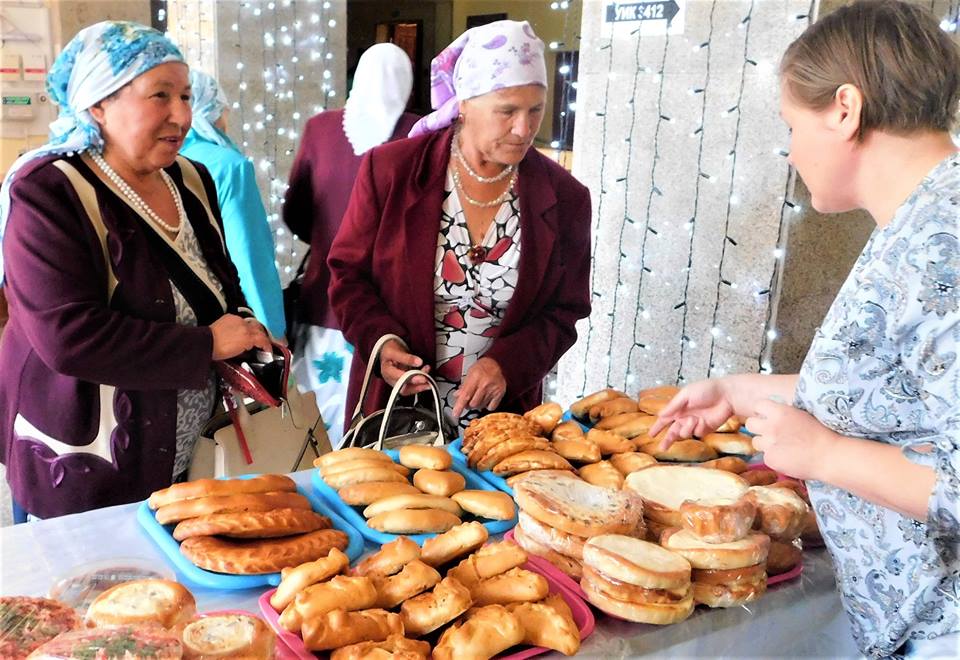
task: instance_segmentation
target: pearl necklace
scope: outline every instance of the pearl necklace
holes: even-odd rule
[[[452,167],[451,172],[457,190],[464,200],[473,206],[483,208],[489,208],[501,205],[511,197],[513,188],[516,182],[517,176],[516,171],[513,171],[511,177],[505,190],[495,199],[488,201],[481,201],[473,199],[464,189],[460,175],[456,167]]]
[[[185,213],[181,197],[171,177],[162,169],[160,171],[161,177],[173,197],[177,211],[180,226],[174,226],[164,221],[145,201],[105,160],[100,153],[91,152],[92,159],[104,173],[124,195],[145,213],[151,220],[171,234],[177,234],[186,221]]]
[[[498,174],[492,177],[484,177],[475,172],[467,161],[459,147],[459,132],[454,137],[451,146],[451,153],[461,164],[471,178],[481,183],[494,183],[502,180],[513,173],[516,169],[514,165],[508,165]]]

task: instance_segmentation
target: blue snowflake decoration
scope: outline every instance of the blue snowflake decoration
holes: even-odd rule
[[[334,352],[327,352],[322,355],[320,359],[312,360],[312,363],[317,372],[317,377],[320,383],[322,384],[332,380],[338,383],[342,383],[342,376],[344,368],[344,357]]]

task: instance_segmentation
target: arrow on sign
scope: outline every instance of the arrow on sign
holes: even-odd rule
[[[623,3],[619,2],[613,2],[607,5],[606,12],[606,22],[646,21],[663,20],[670,22],[680,11],[678,4],[675,0],[661,0],[649,1]]]

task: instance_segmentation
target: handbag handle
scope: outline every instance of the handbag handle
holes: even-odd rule
[[[378,440],[373,449],[382,450],[390,417],[404,386],[413,378],[417,376],[422,376],[426,379],[433,399],[438,431],[438,438],[441,444],[445,443],[443,436],[443,420],[441,411],[439,391],[435,382],[430,375],[423,371],[414,369],[404,372],[394,385],[383,413]]]
[[[409,350],[407,343],[397,335],[391,334],[386,334],[377,341],[372,350],[368,361],[357,404],[352,416],[350,424],[348,428],[352,428],[361,416],[361,412],[366,399],[369,383],[373,373],[374,366],[379,359],[380,354],[383,348],[388,341],[393,340],[401,344],[405,350]]]

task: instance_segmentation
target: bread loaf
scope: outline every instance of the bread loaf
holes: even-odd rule
[[[548,436],[559,423],[563,415],[563,409],[558,403],[552,402],[548,402],[538,406],[527,412],[522,416],[527,420],[537,425],[540,429],[542,435]]]
[[[330,655],[330,660],[427,660],[430,655],[430,644],[426,642],[407,639],[403,635],[392,634],[383,642],[361,642],[342,647],[333,651]]]
[[[330,519],[311,510],[290,508],[267,511],[250,511],[212,514],[181,521],[174,530],[173,537],[179,542],[191,537],[217,535],[235,538],[270,538],[310,532],[331,527]]]
[[[624,478],[621,472],[608,461],[603,461],[583,466],[578,470],[578,475],[585,481],[594,485],[615,490],[620,490],[624,482]]]
[[[584,546],[583,557],[585,565],[615,579],[648,589],[675,589],[688,587],[690,580],[691,565],[684,557],[652,543],[630,537],[619,535],[602,535],[588,539]]]
[[[399,572],[406,564],[419,558],[421,551],[420,546],[410,539],[402,536],[381,546],[380,550],[359,562],[351,571],[353,575],[371,575],[388,576]]]
[[[379,500],[366,507],[363,512],[364,518],[369,518],[392,511],[407,509],[434,509],[446,511],[457,516],[462,515],[462,510],[459,504],[450,498],[437,495],[413,494],[401,494]]]
[[[203,497],[286,491],[287,492],[296,492],[296,484],[289,477],[282,475],[269,474],[246,479],[202,479],[174,484],[170,487],[153,492],[148,500],[148,506],[153,510],[179,501]]]
[[[275,652],[276,636],[266,623],[256,616],[239,614],[219,614],[197,618],[185,627],[181,637],[183,644],[184,657],[193,660],[205,660],[209,658],[227,658],[251,660],[273,660]]]
[[[575,655],[580,647],[580,633],[569,607],[562,597],[554,593],[539,603],[515,603],[507,605],[507,610],[517,617],[524,631],[523,644],[555,650],[567,656]]]
[[[442,471],[427,469],[421,469],[415,472],[413,478],[413,484],[424,493],[448,497],[465,489],[466,482],[462,474],[452,471]]]
[[[268,492],[264,493],[210,496],[178,501],[158,508],[155,515],[158,522],[163,525],[179,522],[188,519],[212,514],[251,511],[270,511],[276,509],[292,509],[311,510],[311,504],[307,498],[295,492]]]
[[[330,612],[323,616],[303,620],[302,635],[305,647],[313,652],[333,649],[366,641],[380,642],[392,635],[403,635],[404,629],[400,616],[381,609],[372,609],[350,612],[339,609]]]
[[[657,460],[648,454],[639,452],[626,452],[613,454],[609,459],[611,464],[624,476],[657,464]]]
[[[755,527],[775,540],[787,541],[797,538],[800,534],[806,522],[806,515],[809,509],[806,503],[792,490],[785,488],[776,488],[768,486],[754,486],[749,489],[749,496],[756,505],[757,511]]]
[[[608,388],[594,393],[583,398],[573,403],[570,407],[571,413],[578,418],[585,419],[591,407],[600,403],[613,399],[626,397],[626,394],[617,390]]]
[[[432,591],[405,601],[400,608],[404,631],[411,636],[421,636],[429,633],[460,616],[472,605],[472,598],[469,590],[455,579],[449,577],[442,579]]]
[[[160,579],[140,579],[117,584],[98,595],[88,607],[85,617],[86,623],[90,626],[97,627],[125,625],[157,624],[166,629],[178,629],[185,625],[196,615],[196,604],[192,593],[180,584],[173,581]]]
[[[234,540],[218,537],[195,537],[187,539],[180,546],[181,553],[198,567],[216,572],[234,574],[260,574],[277,572],[286,567],[292,567],[327,555],[332,548],[345,550],[349,541],[345,532],[333,529],[326,529],[299,535],[270,539],[244,540]]]
[[[294,599],[297,594],[309,586],[326,580],[345,571],[349,566],[349,557],[337,548],[332,548],[326,556],[310,562],[306,562],[294,567],[286,568],[281,571],[281,581],[276,590],[270,599],[270,604],[279,612],[286,608]]]
[[[527,560],[527,553],[515,543],[510,541],[501,541],[484,546],[463,560],[455,567],[449,570],[447,576],[455,579],[468,588],[482,580],[504,573],[513,568],[523,565]]]
[[[524,533],[540,544],[565,555],[578,559],[582,559],[584,543],[588,540],[584,537],[567,533],[540,522],[525,512],[520,511],[518,525],[522,528]]]
[[[608,455],[633,451],[636,448],[633,442],[613,431],[603,430],[594,428],[587,432],[586,439],[596,442],[600,449],[602,455]]]
[[[737,501],[747,493],[747,484],[735,474],[723,471],[696,467],[656,465],[631,474],[625,480],[624,489],[635,493],[643,499],[645,517],[666,524],[679,527],[682,523],[679,513],[680,507],[685,501]]]
[[[661,542],[664,547],[684,557],[696,569],[732,569],[755,565],[766,561],[770,545],[770,538],[763,534],[753,533],[742,539],[729,543],[715,544],[707,543],[688,530],[668,529],[661,535]]]
[[[440,582],[441,576],[434,568],[419,560],[414,560],[405,565],[400,572],[389,577],[377,576],[373,578],[375,582],[377,594],[376,606],[385,609],[391,609],[403,602],[433,587]]]
[[[372,529],[393,534],[405,534],[438,533],[444,532],[457,525],[461,522],[459,517],[447,511],[432,509],[406,509],[391,511],[374,516],[367,521],[367,525]]]
[[[516,602],[536,602],[546,597],[549,592],[549,585],[542,575],[520,568],[514,568],[504,573],[481,581],[471,587],[470,592],[474,603],[479,606],[485,606],[495,604],[503,605]]]
[[[405,481],[401,482],[368,482],[351,485],[340,489],[336,492],[343,502],[351,506],[366,506],[378,501],[395,495],[410,494],[418,494],[422,492],[411,484]]]
[[[390,456],[380,451],[367,448],[350,447],[330,452],[319,457],[314,460],[314,466],[318,468],[325,468],[340,462],[366,459],[371,460],[377,460],[387,462],[392,462]]]
[[[454,501],[465,511],[477,517],[492,520],[511,520],[516,514],[516,509],[512,498],[506,493],[499,491],[471,490],[463,490],[451,496]]]
[[[481,523],[475,521],[455,526],[445,532],[424,541],[421,553],[421,560],[430,566],[437,567],[447,563],[456,558],[474,551],[485,543],[489,535],[487,529]]]
[[[501,476],[536,470],[573,470],[572,465],[560,455],[545,449],[534,449],[517,453],[508,457],[496,464],[493,468],[493,473]]]
[[[724,433],[716,432],[705,435],[703,441],[717,452],[721,454],[733,454],[747,456],[751,456],[756,453],[750,437],[744,434],[737,432],[730,432]]]
[[[743,538],[749,533],[753,525],[756,509],[752,500],[747,495],[735,500],[720,498],[715,499],[689,500],[682,503],[680,507],[680,516],[683,528],[687,529],[708,543],[727,543]]]
[[[452,456],[442,448],[422,445],[407,445],[400,448],[399,453],[399,460],[402,465],[414,470],[425,468],[435,470],[448,470],[452,463]]]
[[[608,596],[602,592],[589,580],[581,580],[581,586],[590,603],[606,613],[631,621],[659,625],[667,625],[680,622],[689,617],[693,610],[694,604],[692,594],[680,601],[669,603],[643,603],[617,600]]]
[[[593,463],[601,460],[601,455],[600,448],[594,441],[589,441],[585,437],[579,438],[558,439],[551,442],[551,449],[563,458],[569,461],[574,461],[582,463]]]
[[[442,634],[432,656],[434,660],[485,659],[493,657],[523,641],[524,637],[524,630],[518,618],[502,606],[495,605],[479,608],[471,613],[464,622],[453,625]]]

